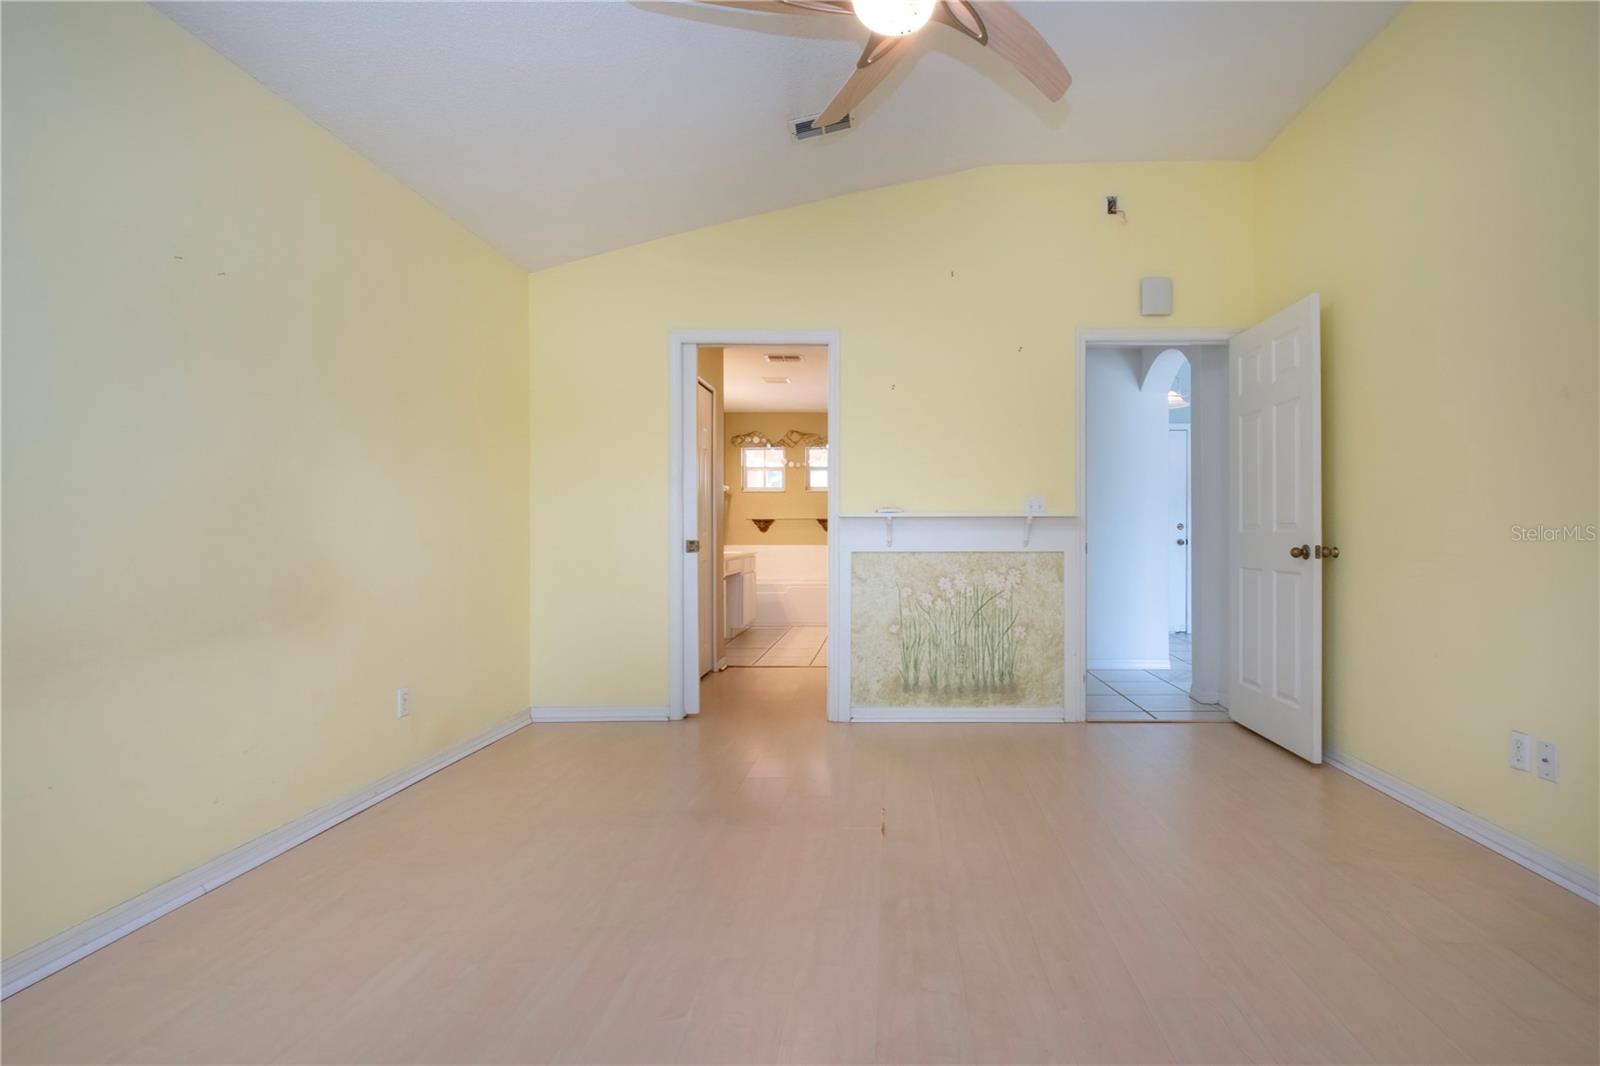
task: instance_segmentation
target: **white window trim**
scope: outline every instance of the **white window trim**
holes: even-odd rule
[[[788,467],[787,452],[783,449],[770,446],[746,446],[740,448],[741,489],[745,492],[780,493],[788,491],[787,479]],[[752,487],[747,484],[747,473],[752,470],[768,471],[777,469],[782,476],[783,484],[776,487],[764,486]],[[747,453],[752,451],[777,452],[783,456],[783,465],[778,467],[764,466],[756,467],[748,465],[745,460]]]
[[[814,487],[811,483],[811,471],[816,470],[821,470],[828,473],[831,468],[831,455],[826,444],[817,449],[823,451],[826,462],[821,466],[813,466],[810,462],[810,453],[815,446],[805,448],[805,462],[802,468],[806,474],[805,491],[825,493],[829,491],[827,485],[820,488]]]

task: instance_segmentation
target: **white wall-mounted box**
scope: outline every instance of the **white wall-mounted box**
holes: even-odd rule
[[[1140,280],[1140,313],[1144,316],[1169,316],[1173,311],[1173,283],[1171,277],[1145,277]]]

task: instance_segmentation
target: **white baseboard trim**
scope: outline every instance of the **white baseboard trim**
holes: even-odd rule
[[[519,710],[483,731],[416,764],[397,771],[355,793],[309,813],[12,956],[0,963],[0,998],[8,997],[232,880],[419,781],[529,724],[527,710]]]
[[[1064,707],[857,707],[850,710],[850,721],[857,723],[1062,723],[1067,719]]]
[[[1324,750],[1324,762],[1449,828],[1591,902],[1600,903],[1600,878],[1594,873],[1556,855],[1478,816],[1453,805],[1357,758],[1332,750]]]
[[[1171,660],[1167,659],[1113,659],[1089,660],[1088,670],[1159,670],[1171,669],[1172,665]]]
[[[541,723],[670,721],[669,708],[662,706],[613,707],[594,707],[572,706],[568,707],[533,707],[529,715],[532,722]]]

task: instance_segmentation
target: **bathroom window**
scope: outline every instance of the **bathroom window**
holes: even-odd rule
[[[827,492],[829,486],[828,471],[828,447],[807,447],[806,452],[807,476],[807,491]]]
[[[757,447],[746,447],[741,450],[743,473],[743,488],[747,491],[785,491],[785,451],[781,448]]]

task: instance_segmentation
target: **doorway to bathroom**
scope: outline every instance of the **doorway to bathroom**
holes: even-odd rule
[[[828,531],[837,511],[837,343],[830,334],[707,335],[674,337],[674,396],[673,544],[685,562],[674,574],[673,644],[675,718],[729,705],[729,693],[758,690],[767,671],[802,671],[776,683],[795,683],[833,706],[832,678],[827,668],[836,558]]]
[[[830,475],[827,405],[827,347],[817,345],[700,347],[702,378],[720,356],[723,390],[722,429],[713,446],[720,451],[722,476],[710,487],[722,510],[712,519],[719,532],[721,574],[712,594],[716,612],[702,611],[702,626],[713,612],[721,616],[715,660],[703,655],[701,677],[720,669],[826,667],[827,660],[828,522]]]

